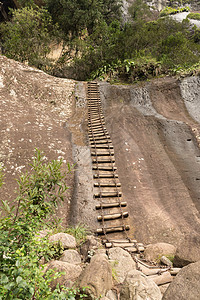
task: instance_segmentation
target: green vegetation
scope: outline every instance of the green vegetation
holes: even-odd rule
[[[160,14],[160,17],[171,15],[176,14],[182,12],[186,12],[190,11],[190,8],[189,7],[185,7],[181,8],[180,7],[176,8],[171,7],[167,7],[163,9]]]
[[[73,299],[80,294],[80,297],[84,297],[79,290],[66,288],[57,286],[53,292],[49,285],[50,281],[62,275],[50,270],[44,276],[43,267],[40,266],[40,260],[42,257],[47,261],[51,259],[59,257],[62,253],[62,248],[60,244],[54,245],[50,244],[47,238],[39,238],[36,233],[42,229],[52,227],[52,215],[59,202],[62,201],[67,189],[65,182],[67,176],[62,171],[62,161],[53,161],[49,163],[45,163],[43,154],[38,150],[36,150],[35,157],[31,166],[31,173],[26,173],[21,176],[18,181],[18,192],[15,200],[15,204],[11,207],[6,201],[2,201],[2,210],[5,214],[0,217],[0,299]],[[1,169],[0,176],[0,182],[2,186],[3,175]]]
[[[86,80],[95,78],[133,82],[167,74],[174,74],[194,68],[199,61],[200,55],[200,31],[194,27],[192,31],[187,19],[180,23],[166,16],[183,11],[188,11],[188,7],[180,8],[167,7],[159,15],[167,17],[155,19],[154,14],[142,0],[135,1],[129,9],[129,21],[124,23],[121,18],[121,2],[114,0],[75,0],[45,0],[45,8],[39,8],[29,0],[22,0],[21,4],[22,8],[12,13],[13,17],[10,21],[0,24],[1,45],[3,54],[20,61],[28,61],[28,63],[46,71],[52,75],[71,78],[79,80]],[[63,47],[61,57],[54,62],[47,58],[50,50],[50,45],[56,38],[61,39]]]
[[[74,227],[67,227],[69,228],[65,229],[65,233],[67,233],[75,237],[77,244],[80,245],[85,242],[86,238],[86,236],[87,236],[89,232],[85,226],[81,224],[79,224]]]
[[[187,16],[188,19],[199,20],[200,20],[200,13],[189,13]]]

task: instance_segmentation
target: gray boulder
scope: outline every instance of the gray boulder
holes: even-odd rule
[[[80,264],[81,262],[81,257],[79,253],[75,250],[65,250],[59,260],[60,261],[67,262],[73,264]]]
[[[52,289],[56,289],[55,288],[57,284],[63,285],[66,287],[71,287],[79,276],[82,270],[82,269],[80,266],[68,263],[69,262],[65,262],[54,260],[56,261],[51,261],[48,265],[46,270],[45,273],[45,275],[47,271],[52,269],[56,272],[65,272],[65,274],[58,278],[51,281],[50,285]]]
[[[115,247],[117,248],[113,248],[109,249],[108,254],[109,259],[112,266],[114,275],[117,278],[113,278],[119,283],[121,283],[123,282],[125,278],[127,273],[132,270],[136,269],[136,265],[134,261],[129,253],[123,249],[119,247]]]
[[[184,241],[183,239],[177,248],[174,259],[174,265],[178,267],[182,267],[194,262],[199,261],[200,261],[200,235],[190,235],[192,234],[185,236]]]
[[[163,256],[170,257],[174,257],[176,250],[176,249],[173,245],[166,243],[157,243],[155,244],[151,244],[147,245],[147,246],[144,252],[144,256],[147,260],[155,262],[159,262],[161,257]]]
[[[49,241],[52,242],[56,243],[60,241],[65,249],[74,248],[76,248],[76,241],[74,237],[66,233],[58,233],[49,237]]]
[[[83,271],[80,276],[78,281],[78,285],[81,287],[88,287],[88,293],[97,298],[101,296],[102,298],[112,287],[112,270],[107,258],[106,255],[102,254],[97,254],[99,255],[94,255],[91,259],[91,261]]]
[[[163,297],[163,300],[199,300],[200,298],[200,261],[198,261],[198,262],[190,264],[182,269],[178,274],[173,281],[169,286]]]
[[[85,242],[81,245],[80,251],[82,256],[83,256],[83,260],[86,261],[88,258],[88,253],[90,257],[90,254],[97,254],[95,253],[99,250],[98,249],[102,247],[102,245],[99,239],[94,237],[94,236],[90,235],[92,236],[87,236],[87,238]]]
[[[155,283],[141,272],[136,270],[131,270],[127,275],[124,281],[120,295],[120,300],[160,300],[162,299],[162,295],[159,288],[158,287]]]

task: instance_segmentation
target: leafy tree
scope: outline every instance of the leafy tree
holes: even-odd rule
[[[114,19],[119,18],[121,5],[118,0],[55,0],[46,0],[46,4],[47,8],[51,15],[55,23],[58,23],[63,32],[67,35],[71,34],[72,37],[82,35],[82,30],[87,29],[88,33],[91,34],[98,23],[103,19],[108,23],[112,22]]]
[[[41,59],[45,59],[46,55],[51,51],[49,45],[52,38],[49,32],[53,32],[53,30],[51,18],[47,10],[36,7],[27,7],[12,11],[13,16],[11,21],[4,23],[0,24],[0,36],[1,36],[3,52],[7,57],[15,59],[22,62],[27,61],[31,64],[37,64],[37,61]]]

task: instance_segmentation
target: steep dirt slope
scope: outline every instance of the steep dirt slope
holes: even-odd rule
[[[198,143],[198,134],[199,124],[195,114],[200,100],[198,95],[199,79],[186,79],[180,83],[173,79],[165,78],[148,83],[143,86],[111,86],[105,83],[101,84],[101,89],[106,117],[106,124],[114,145],[116,162],[124,196],[124,200],[128,202],[130,215],[131,234],[142,242],[167,241],[176,244],[185,233],[191,233],[199,232],[200,226],[200,187],[199,183],[200,177],[200,149]]]

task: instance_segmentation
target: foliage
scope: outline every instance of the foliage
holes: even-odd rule
[[[61,170],[62,162],[54,161],[49,163],[45,163],[44,157],[40,151],[36,149],[35,157],[31,165],[32,169],[30,174],[23,174],[18,181],[19,188],[16,200],[16,206],[10,207],[6,201],[2,201],[4,211],[6,215],[0,219],[0,299],[76,299],[85,297],[81,291],[57,286],[53,292],[49,285],[50,281],[62,275],[51,270],[46,273],[44,278],[43,267],[39,267],[39,260],[43,257],[47,260],[54,258],[61,254],[62,247],[51,245],[46,238],[39,239],[36,233],[47,223],[51,224],[49,218],[60,200],[61,202],[67,188],[65,182],[66,175]]]
[[[188,19],[199,20],[200,20],[200,13],[189,13],[187,16]]]
[[[132,5],[128,8],[129,14],[130,16],[133,21],[137,21],[142,19],[146,19],[152,15],[152,11],[151,13],[150,8],[143,0],[135,0]]]
[[[161,11],[160,16],[161,17],[162,17],[175,14],[182,12],[186,12],[190,11],[190,9],[187,5],[187,7],[182,7],[184,8],[177,7],[179,8],[166,7]]]
[[[49,44],[55,34],[55,27],[52,26],[52,21],[48,11],[42,8],[34,7],[27,7],[20,9],[12,11],[12,17],[11,21],[0,24],[0,33],[3,52],[8,58],[12,58],[22,62],[27,60],[30,64],[38,66],[37,63],[38,60],[45,59],[50,50]],[[49,33],[51,30],[51,34]]]
[[[65,232],[75,237],[76,240],[79,245],[85,242],[87,234],[89,233],[88,229],[83,225],[81,224],[79,224],[74,227],[67,227],[69,228],[65,229]]]
[[[104,20],[108,23],[112,22],[113,19],[118,19],[120,15],[120,11],[121,5],[120,1],[116,0],[81,0],[46,0],[46,4],[47,8],[51,15],[55,23],[58,23],[60,27],[65,34],[65,38],[80,36],[82,36],[82,31],[87,29],[87,33],[90,34],[94,31],[95,26],[102,20]]]

